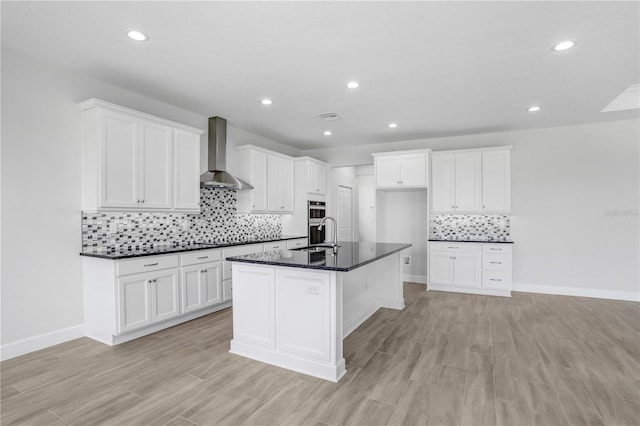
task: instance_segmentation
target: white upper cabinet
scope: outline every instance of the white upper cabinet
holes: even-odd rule
[[[238,177],[246,181],[255,188],[251,190],[238,191],[238,211],[249,212],[291,213],[294,209],[294,160],[290,157],[251,145],[237,147],[238,156],[237,167]]]
[[[481,154],[478,152],[455,154],[454,165],[455,175],[454,184],[454,196],[455,200],[454,207],[455,211],[468,212],[481,212]]]
[[[305,162],[307,169],[307,192],[310,194],[325,195],[326,193],[327,166],[323,163],[310,159],[306,159]]]
[[[267,153],[253,149],[246,149],[239,152],[238,177],[251,184],[254,188],[250,190],[244,190],[237,193],[240,210],[255,212],[267,212]]]
[[[138,202],[142,208],[159,209],[168,209],[172,207],[173,172],[173,152],[172,129],[166,126],[140,120],[140,134],[139,145],[140,153],[139,192]]]
[[[106,110],[102,111],[97,121],[102,122],[102,126],[98,129],[100,142],[99,147],[99,158],[100,164],[95,164],[100,170],[99,188],[90,188],[95,191],[99,190],[99,207],[138,207],[139,193],[139,149],[138,145],[139,131],[139,120],[124,114]],[[83,145],[83,151],[89,148]]]
[[[174,191],[173,196],[175,209],[194,210],[198,210],[200,203],[200,166],[199,162],[200,156],[200,135],[180,130],[174,130],[173,145],[173,161],[174,171],[173,176],[174,180],[173,189]]]
[[[454,198],[454,185],[455,179],[454,154],[445,154],[434,152],[432,155],[432,162],[431,166],[432,174],[432,185],[431,189],[432,197],[432,208],[434,212],[444,212],[453,211],[455,203]]]
[[[380,189],[427,188],[428,166],[428,160],[429,150],[413,150],[411,151],[400,151],[389,153],[377,153],[373,154],[375,171],[376,187]]]
[[[432,210],[436,213],[506,213],[510,212],[510,147],[504,148],[493,148],[485,150],[469,150],[438,152],[432,153]]]
[[[144,210],[181,210],[194,211],[199,209],[199,182],[200,136],[203,131],[95,99],[91,99],[78,105],[82,115],[82,210],[111,209]]]
[[[497,150],[482,152],[482,195],[483,211],[490,213],[507,213],[511,211],[511,181],[510,154],[510,150]]]
[[[294,208],[293,202],[294,200],[294,166],[293,159],[274,155],[269,155],[267,168],[268,172],[268,210],[272,212],[292,212]]]

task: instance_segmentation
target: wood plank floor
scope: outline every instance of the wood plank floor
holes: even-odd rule
[[[405,283],[406,308],[402,311],[381,309],[347,338],[344,345],[348,373],[338,385],[229,354],[232,314],[228,309],[113,348],[83,338],[1,363],[1,425],[232,425],[415,425],[640,425],[640,303],[516,293],[512,299],[426,291],[424,285]]]

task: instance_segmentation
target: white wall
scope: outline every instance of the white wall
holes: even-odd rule
[[[334,166],[372,163],[370,153],[404,149],[429,148],[436,150],[471,148],[487,146],[512,145],[512,234],[514,241],[514,279],[516,290],[640,300],[639,196],[640,192],[639,153],[640,120],[624,120],[603,123],[400,142],[393,144],[382,144],[322,150],[308,150],[303,153],[329,162]]]
[[[208,118],[105,83],[34,60],[3,48],[1,66],[2,137],[1,168],[1,245],[1,330],[2,358],[8,357],[82,335],[83,314],[80,253],[81,249],[80,210],[80,115],[75,103],[94,97],[206,130]],[[275,142],[229,126],[229,138],[235,144],[251,143],[273,149],[292,150]],[[206,152],[206,134],[202,139],[202,153]],[[203,171],[207,160],[202,156]]]

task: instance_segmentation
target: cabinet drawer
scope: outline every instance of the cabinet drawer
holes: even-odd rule
[[[463,252],[480,253],[482,249],[482,243],[451,242],[441,242],[430,242],[429,245],[431,250],[438,251]]]
[[[484,252],[483,255],[483,269],[501,270],[510,271],[512,268],[512,259],[510,254],[498,254],[488,253]]]
[[[265,243],[264,246],[264,251],[269,251],[274,250],[285,249],[287,244],[283,241],[277,241],[275,242]]]
[[[201,263],[219,261],[222,257],[222,251],[218,249],[219,250],[199,250],[192,252],[187,253],[180,255],[180,264],[183,266]]]
[[[124,275],[159,270],[161,269],[174,268],[178,266],[178,255],[171,255],[169,256],[161,256],[145,257],[137,259],[118,261],[116,265],[116,275]]]
[[[507,289],[511,289],[512,285],[512,280],[511,271],[491,270],[484,270],[482,274],[482,288]]]
[[[305,239],[298,239],[294,240],[290,240],[286,242],[286,246],[288,250],[289,249],[303,247],[307,246],[307,240]]]
[[[482,245],[483,247],[483,252],[486,253],[499,253],[508,254],[512,253],[512,244],[505,243],[491,244],[486,244],[486,243]]]

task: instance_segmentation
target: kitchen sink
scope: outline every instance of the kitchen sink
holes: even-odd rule
[[[331,245],[313,245],[315,246],[310,246],[299,248],[294,249],[295,251],[299,251],[316,252],[323,251],[328,249],[332,249],[334,247]]]

